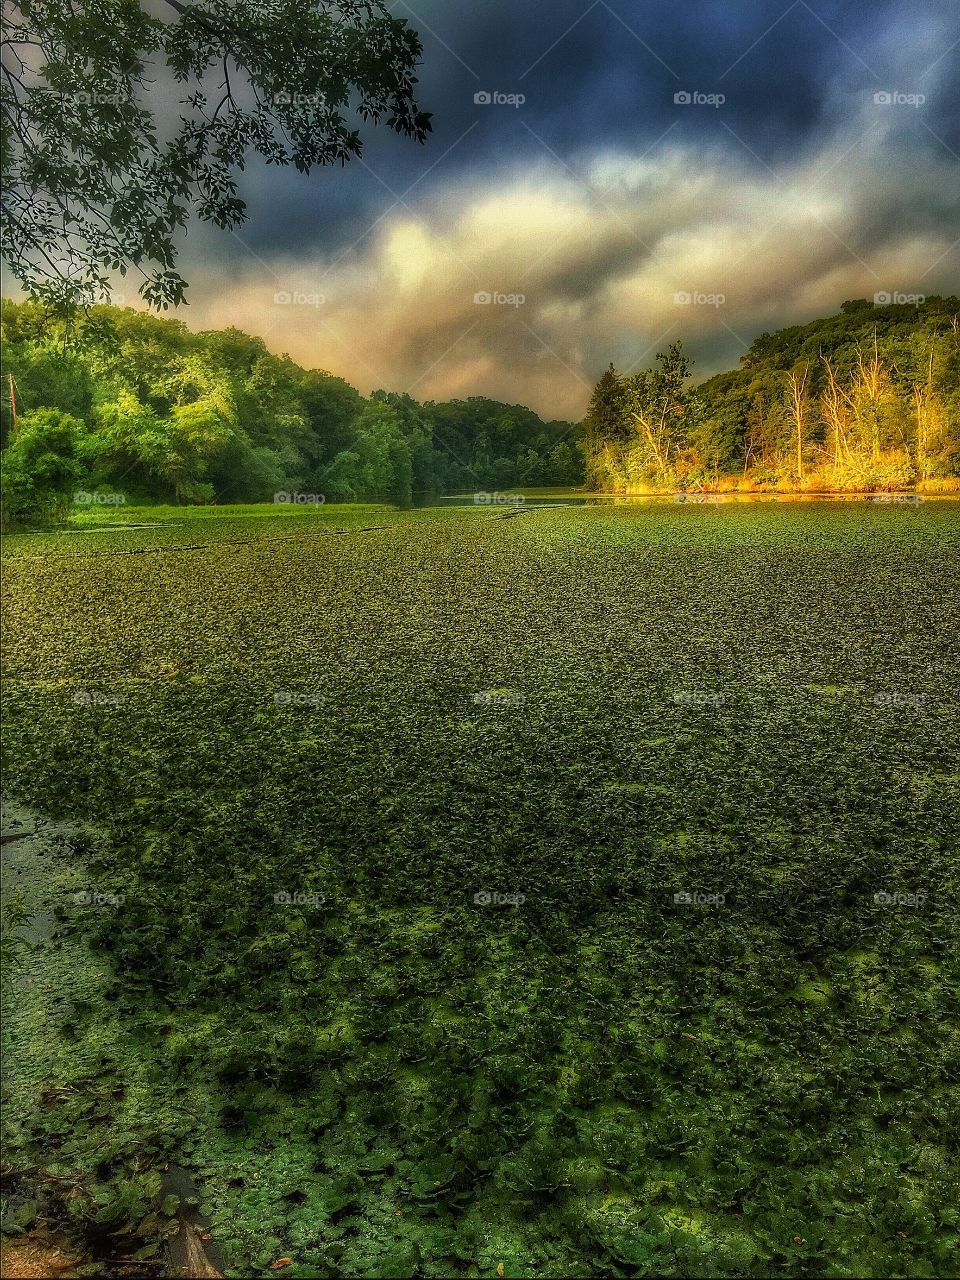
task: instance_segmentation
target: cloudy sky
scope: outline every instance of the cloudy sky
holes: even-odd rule
[[[368,132],[363,162],[304,175],[254,168],[244,178],[250,217],[238,236],[193,227],[180,260],[191,287],[183,318],[194,328],[234,324],[263,336],[271,349],[346,377],[361,389],[409,390],[418,400],[482,394],[529,404],[547,417],[581,417],[594,381],[610,360],[627,370],[642,366],[669,341],[682,337],[701,376],[734,364],[757,333],[832,312],[843,300],[874,295],[960,293],[960,10],[939,0],[877,0],[869,7],[834,0],[494,0],[394,0],[390,7],[419,30],[424,44],[419,104],[434,113],[434,132],[425,147],[385,132]]]

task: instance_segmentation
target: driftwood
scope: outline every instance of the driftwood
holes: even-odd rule
[[[170,1274],[186,1280],[220,1280],[222,1273],[218,1271],[208,1259],[201,1236],[186,1218],[178,1214],[179,1230],[176,1236],[171,1239],[168,1245],[168,1254],[170,1266]]]

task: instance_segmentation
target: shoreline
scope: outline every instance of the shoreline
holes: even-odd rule
[[[887,505],[891,504],[916,505],[929,500],[960,500],[960,488],[953,490],[922,490],[872,491],[776,489],[752,490],[720,489],[683,490],[673,489],[611,492],[560,488],[554,491],[538,488],[529,491],[507,490],[498,493],[478,495],[469,492],[440,495],[432,500],[423,502],[419,507],[466,505],[489,507],[520,505],[529,501],[586,503],[605,501],[668,500],[691,504],[715,502],[784,501],[859,501]]]

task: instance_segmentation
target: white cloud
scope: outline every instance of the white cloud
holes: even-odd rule
[[[425,399],[480,394],[527,403],[547,416],[577,417],[584,411],[592,382],[611,359],[628,366],[648,348],[681,336],[689,348],[715,351],[713,365],[699,365],[701,375],[735,363],[746,344],[760,331],[830,313],[846,298],[870,296],[881,289],[931,293],[955,291],[958,255],[945,186],[953,161],[910,146],[908,130],[921,124],[875,111],[869,102],[855,122],[820,150],[772,174],[731,144],[711,152],[664,144],[645,157],[609,152],[591,158],[582,181],[545,155],[542,162],[421,197],[413,210],[398,206],[347,255],[234,263],[230,281],[193,267],[189,321],[207,327],[232,324],[262,335],[270,347],[344,376],[366,392],[380,385]],[[272,303],[276,290],[325,297],[322,305]],[[722,306],[675,303],[676,292],[725,296]],[[475,303],[477,292],[524,295],[523,303]]]

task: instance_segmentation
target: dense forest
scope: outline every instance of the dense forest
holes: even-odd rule
[[[960,468],[960,299],[930,298],[917,306],[846,302],[837,316],[759,336],[736,368],[696,384],[681,343],[658,355],[656,367],[625,376],[611,366],[597,384],[585,423],[545,422],[528,408],[476,397],[443,403],[418,403],[407,394],[377,390],[367,399],[344,380],[270,353],[262,340],[234,329],[193,334],[183,323],[130,309],[94,307],[67,330],[34,302],[6,302],[4,308],[3,492],[7,524],[54,517],[79,494],[82,501],[209,503],[272,501],[277,495],[307,501],[385,500],[403,507],[441,493],[506,490],[545,485],[583,485],[607,492],[707,489],[850,491],[957,487]]]
[[[5,302],[3,310],[4,377],[3,434],[4,508],[8,523],[55,514],[77,493],[120,502],[210,503],[272,501],[277,493],[317,501],[385,500],[407,507],[417,495],[584,483],[583,463],[571,422],[543,422],[532,410],[477,397],[445,403],[419,404],[407,394],[377,391],[368,400],[342,379],[269,352],[262,340],[233,329],[193,334],[182,322],[128,309],[95,306],[66,333],[63,324],[34,302]]]
[[[678,342],[657,357],[657,367],[625,377],[611,365],[596,386],[586,423],[586,447],[590,479],[596,488],[616,492],[701,488],[861,491],[915,487],[951,489],[960,469],[960,299],[931,297],[916,305],[876,306],[868,300],[844,302],[839,315],[757,337],[737,368],[692,386],[690,364]]]

